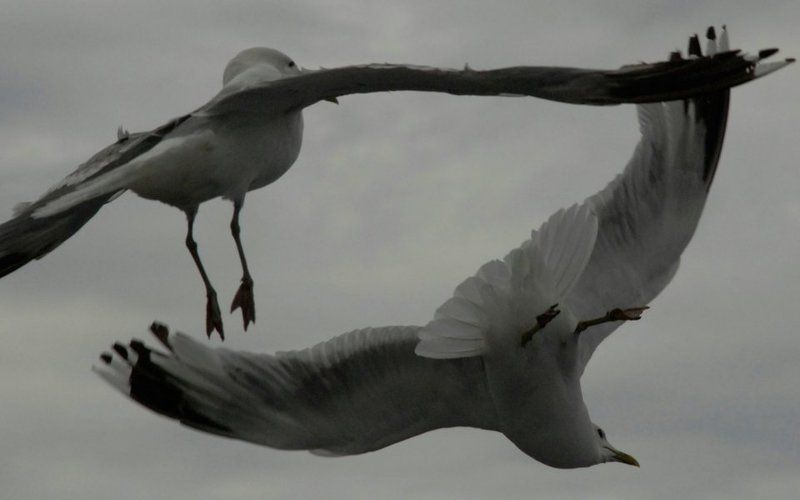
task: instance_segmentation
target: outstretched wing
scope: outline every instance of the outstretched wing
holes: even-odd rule
[[[642,138],[625,170],[604,189],[585,201],[596,213],[599,223],[599,231],[595,247],[585,271],[567,298],[568,306],[581,320],[601,316],[611,309],[647,305],[669,283],[678,268],[680,256],[695,232],[719,161],[728,115],[729,91],[725,90],[682,101],[642,105],[637,108]],[[599,343],[619,326],[619,321],[592,327],[581,334],[581,371]],[[689,48],[690,55],[701,57],[699,43],[692,38]],[[718,49],[713,32],[709,32],[709,53]],[[769,73],[757,64],[753,72],[754,78]]]
[[[54,249],[79,230],[106,203],[119,194],[120,189],[103,192],[95,196],[85,198],[45,217],[39,217],[36,211],[73,193],[85,183],[102,176],[116,169],[153,148],[167,134],[186,119],[189,115],[176,119],[150,132],[132,134],[120,133],[118,141],[100,151],[34,202],[19,204],[15,209],[14,217],[0,226],[0,277],[5,276],[34,259],[39,259]]]
[[[308,349],[267,355],[209,348],[180,333],[169,334],[163,325],[153,325],[152,331],[169,350],[164,354],[136,341],[126,346],[115,344],[114,355],[106,353],[101,357],[105,364],[95,369],[105,379],[133,399],[159,413],[193,427],[212,433],[281,449],[306,449],[321,455],[346,455],[372,451],[436,428],[459,426],[470,426],[491,429],[495,427],[495,413],[486,388],[483,366],[479,359],[436,361],[415,356],[414,351],[419,327],[368,328],[347,333]]]
[[[626,66],[616,70],[601,70],[559,67],[518,66],[478,72],[467,67],[462,70],[395,64],[374,64],[342,67],[333,69],[306,70],[300,75],[246,87],[233,92],[225,90],[197,112],[211,115],[231,113],[283,113],[309,106],[319,101],[352,94],[392,91],[417,91],[440,92],[458,95],[525,95],[569,103],[599,105],[653,102],[681,99],[705,93],[726,89],[756,78],[754,68],[760,59],[775,53],[773,48],[753,56],[737,51],[724,51],[705,57],[683,59],[675,54],[667,61]]]
[[[174,119],[159,127],[150,131],[130,134],[119,129],[118,134],[118,141],[97,153],[57,184],[51,187],[47,192],[34,202],[27,204],[25,208],[34,211],[62,197],[75,190],[78,186],[103,176],[150,150],[163,140],[166,136],[192,115],[185,115]]]

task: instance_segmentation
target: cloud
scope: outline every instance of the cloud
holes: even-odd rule
[[[115,395],[87,370],[97,354],[114,340],[143,335],[154,317],[199,336],[202,332],[204,299],[200,282],[183,246],[184,216],[173,209],[128,195],[103,209],[78,235],[51,254],[0,281],[0,395],[0,442],[6,452],[0,462],[0,484],[14,498],[84,498],[110,494],[117,498],[316,498],[462,498],[466,497],[661,498],[666,491],[693,498],[782,498],[797,490],[797,448],[790,425],[795,419],[798,342],[797,199],[797,73],[794,69],[734,91],[727,143],[705,215],[677,276],[644,319],[617,332],[592,359],[584,384],[590,410],[617,443],[642,461],[641,471],[606,464],[586,471],[553,471],[531,460],[496,433],[461,429],[436,431],[367,456],[329,460],[210,437],[159,418]],[[519,243],[555,209],[572,204],[604,186],[625,165],[638,135],[632,108],[591,109],[519,99],[473,99],[398,93],[344,98],[340,106],[321,104],[306,111],[306,134],[300,160],[282,180],[249,196],[243,215],[244,240],[255,277],[259,311],[257,327],[244,335],[238,317],[225,315],[230,347],[265,351],[303,347],[350,329],[371,325],[424,323],[460,280]],[[62,3],[5,5],[0,27],[0,198],[6,208],[37,195],[111,140],[118,125],[146,130],[199,105],[219,88],[223,63],[244,46],[269,45],[283,48],[307,66],[383,61],[482,67],[527,63],[607,67],[660,58],[710,23],[728,22],[734,44],[753,50],[773,45],[798,55],[795,2],[759,5],[712,2],[648,2],[578,3],[394,2],[371,5],[343,1],[331,3],[293,2],[279,7],[261,2],[82,3],[80,8]],[[203,256],[225,306],[238,285],[239,269],[229,231],[230,203],[212,202],[202,207],[196,232]]]

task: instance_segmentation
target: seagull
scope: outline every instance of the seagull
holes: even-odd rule
[[[223,324],[215,290],[202,263],[192,229],[200,203],[219,197],[233,201],[233,214],[230,227],[242,268],[241,284],[232,302],[231,313],[240,307],[245,330],[256,319],[252,280],[242,244],[239,217],[247,193],[276,181],[291,167],[300,152],[303,126],[302,109],[320,101],[338,102],[337,97],[352,94],[404,90],[440,92],[461,95],[525,95],[569,103],[599,105],[648,102],[685,98],[703,92],[724,89],[754,79],[757,66],[764,72],[773,66],[758,62],[774,52],[770,49],[753,56],[727,49],[711,56],[628,66],[612,71],[549,67],[513,67],[484,71],[443,69],[411,65],[373,64],[314,70],[301,69],[291,58],[272,48],[250,48],[237,54],[224,69],[222,90],[203,106],[150,131],[133,133],[118,128],[117,142],[99,152],[34,202],[18,204],[13,218],[0,226],[0,278],[51,251],[79,230],[104,205],[126,191],[182,209],[187,219],[186,245],[201,276],[206,292],[206,332],[209,337],[215,330],[224,339]]]
[[[460,425],[501,432],[526,455],[555,468],[575,468],[610,462],[639,466],[635,458],[611,445],[604,430],[592,422],[582,396],[580,379],[591,356],[600,343],[623,322],[638,320],[652,299],[670,282],[678,267],[680,256],[694,233],[717,168],[727,122],[729,90],[720,90],[686,100],[638,105],[641,138],[625,170],[598,193],[569,208],[555,213],[526,241],[501,260],[490,261],[460,285],[426,326],[391,326],[354,330],[305,350],[260,354],[209,347],[155,322],[150,329],[163,349],[153,348],[138,340],[114,344],[93,370],[123,394],[158,413],[205,432],[280,449],[305,450],[327,457],[371,452],[434,429]],[[727,36],[708,31],[708,54],[727,50]],[[688,56],[701,58],[699,40],[693,36]],[[755,75],[766,73],[759,63],[755,63]]]

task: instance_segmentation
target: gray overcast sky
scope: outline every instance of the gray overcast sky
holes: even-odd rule
[[[496,433],[466,429],[437,431],[365,456],[336,459],[273,450],[201,434],[154,415],[114,393],[88,370],[99,352],[115,340],[144,335],[154,318],[199,337],[203,332],[204,300],[200,280],[183,245],[184,215],[171,208],[127,194],[110,205],[59,250],[0,281],[0,497],[17,499],[262,498],[707,498],[791,498],[800,490],[800,364],[800,269],[799,72],[795,67],[734,91],[726,146],[704,217],[677,276],[641,322],[620,328],[597,352],[584,378],[584,391],[593,420],[605,428],[614,444],[638,457],[642,469],[607,464],[579,471],[558,471],[533,461]],[[360,326],[425,323],[457,284],[486,260],[504,255],[556,209],[577,202],[604,186],[625,164],[638,137],[634,107],[585,108],[526,99],[472,98],[402,93],[342,98],[339,107],[325,102],[307,110],[304,147],[293,169],[275,184],[249,195],[243,215],[244,238],[256,284],[258,324],[243,335],[239,315],[224,315],[231,348],[268,351],[303,347]],[[778,45],[786,56],[800,56],[800,5],[794,0],[777,1],[447,2],[216,2],[0,2],[0,202],[7,217],[16,203],[34,198],[114,138],[117,125],[146,130],[203,103],[219,89],[223,65],[240,49],[259,45],[277,47],[308,67],[384,61],[483,68],[529,63],[605,67],[661,59],[707,25],[728,23],[734,46],[752,50]],[[217,200],[201,207],[196,235],[224,307],[237,289],[240,271],[228,228],[231,205]]]

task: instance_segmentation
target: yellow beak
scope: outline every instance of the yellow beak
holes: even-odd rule
[[[623,452],[617,450],[613,450],[614,455],[614,459],[619,462],[622,463],[638,467],[640,467],[639,462],[632,456]]]

